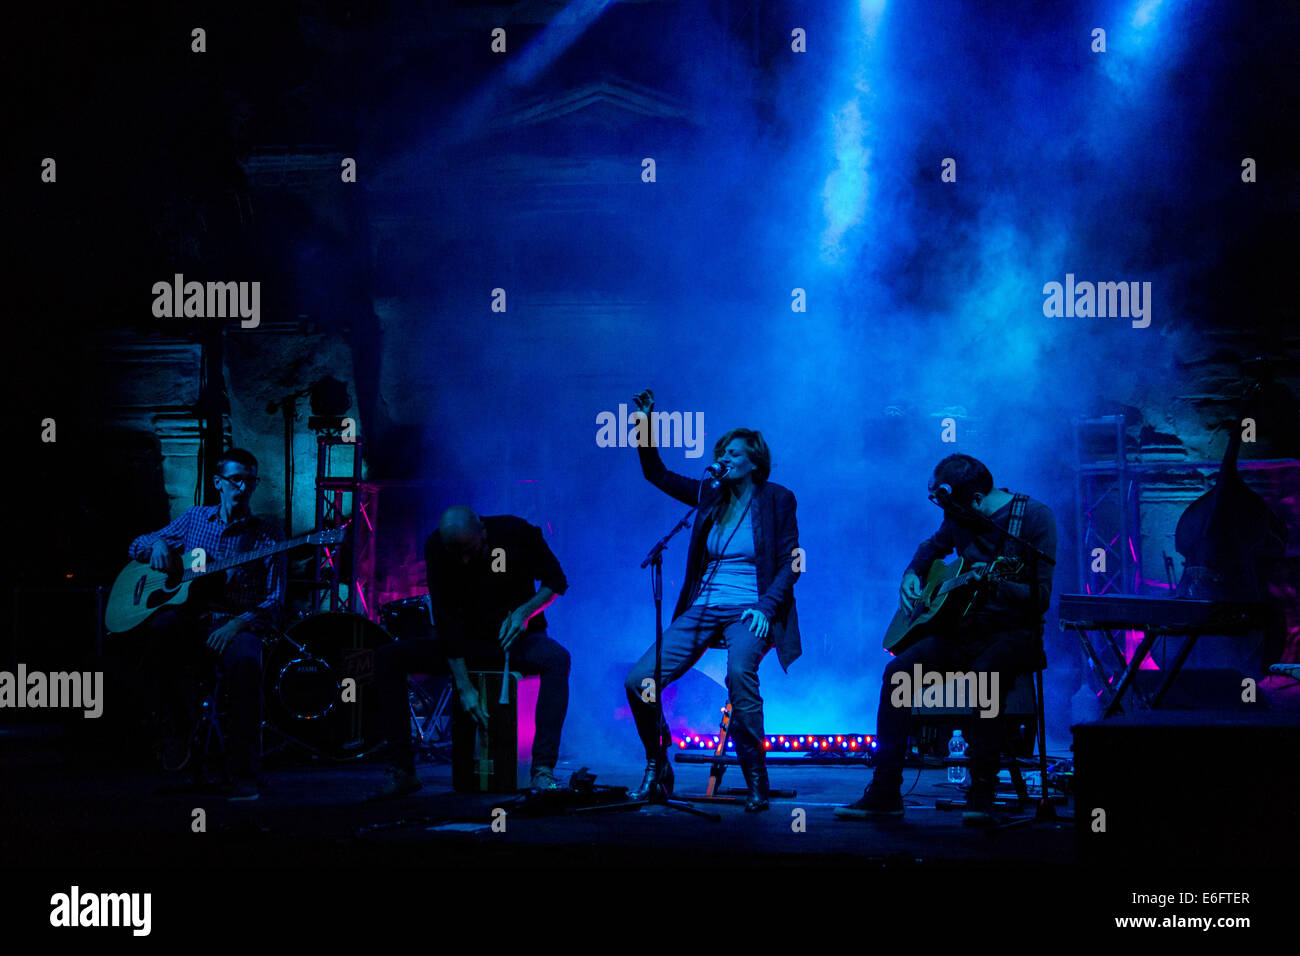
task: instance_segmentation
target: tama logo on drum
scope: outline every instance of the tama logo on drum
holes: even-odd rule
[[[103,672],[56,672],[28,671],[25,663],[18,663],[16,672],[0,671],[0,708],[20,708],[82,709],[86,718],[94,719],[101,716],[103,708],[102,692],[103,686]]]

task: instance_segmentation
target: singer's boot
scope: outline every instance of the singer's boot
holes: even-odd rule
[[[628,800],[640,800],[649,799],[653,791],[658,787],[663,787],[665,796],[671,797],[673,792],[674,774],[671,764],[666,758],[652,759],[647,762],[642,782],[636,789],[628,791]]]
[[[749,793],[745,805],[745,812],[761,812],[769,809],[769,784],[765,765],[761,764],[752,768],[747,768],[744,773]]]
[[[745,812],[761,812],[769,809],[769,786],[764,753],[752,747],[742,745],[738,737],[732,737],[736,745],[737,755],[748,790]]]

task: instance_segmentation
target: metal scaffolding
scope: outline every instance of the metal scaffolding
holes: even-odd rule
[[[1077,582],[1079,592],[1094,594],[1135,594],[1140,562],[1140,528],[1138,475],[1128,462],[1124,416],[1075,419]],[[1092,570],[1098,547],[1104,559],[1101,570]]]
[[[347,533],[342,544],[337,546],[317,545],[313,570],[313,603],[315,613],[339,611],[357,613],[360,606],[356,575],[357,518],[364,518],[363,502],[359,493],[362,479],[362,442],[347,441],[332,435],[321,435],[318,439],[317,470],[315,488],[315,526],[317,530],[343,528]],[[332,472],[336,457],[339,465],[348,468],[345,473]],[[341,456],[333,453],[340,447],[346,450]]]

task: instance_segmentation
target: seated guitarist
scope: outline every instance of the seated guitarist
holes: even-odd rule
[[[259,733],[262,717],[261,638],[280,622],[284,597],[283,556],[271,556],[226,570],[224,574],[196,581],[185,604],[165,607],[138,628],[145,641],[145,653],[161,689],[163,718],[171,724],[163,765],[176,770],[186,763],[198,706],[195,676],[206,653],[209,661],[218,656],[230,696],[231,716],[227,730],[234,789],[231,800],[252,800],[258,797],[257,773],[260,755]],[[220,497],[219,504],[192,507],[161,530],[141,535],[130,544],[129,557],[159,570],[180,571],[194,566],[196,548],[204,550],[205,562],[214,562],[266,547],[284,539],[279,528],[251,514],[249,503],[258,482],[256,458],[246,450],[230,449],[217,462],[214,483]]]
[[[998,696],[996,716],[973,718],[968,756],[972,776],[962,823],[979,827],[993,823],[993,805],[1006,698],[1017,676],[1040,669],[1043,662],[1041,613],[1049,606],[1053,566],[1040,562],[1036,581],[1037,595],[1023,579],[984,582],[973,608],[949,632],[923,638],[895,657],[885,669],[877,716],[877,748],[874,777],[859,802],[834,810],[838,817],[867,818],[903,815],[900,790],[912,700],[894,706],[897,673],[912,675],[918,662],[923,671],[988,673]],[[932,498],[942,504],[946,514],[938,531],[919,545],[904,575],[900,592],[900,606],[909,611],[922,594],[922,577],[934,561],[957,551],[965,567],[991,563],[1000,556],[1019,557],[1020,547],[952,507],[953,503],[990,518],[997,527],[1013,531],[1054,560],[1057,529],[1052,511],[1039,501],[995,488],[988,467],[968,455],[954,454],[937,464],[929,485]],[[1024,509],[1018,523],[1014,513]]]

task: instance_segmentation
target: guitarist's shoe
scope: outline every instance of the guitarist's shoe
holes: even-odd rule
[[[378,789],[367,796],[367,801],[379,801],[398,798],[413,793],[422,789],[422,784],[414,772],[403,768],[388,767],[385,783]]]
[[[671,797],[673,792],[674,778],[674,773],[670,762],[666,759],[653,759],[648,761],[641,784],[633,790],[628,791],[627,796],[629,800],[636,801],[648,799],[656,787],[662,787],[667,797]]]
[[[529,787],[532,789],[553,791],[559,789],[554,773],[553,768],[544,766],[537,766],[532,768]]]
[[[863,797],[851,805],[834,808],[835,817],[850,819],[871,819],[887,817],[901,817],[904,811],[901,796],[897,788],[887,788],[873,783],[864,792]]]
[[[257,778],[240,778],[235,780],[231,792],[227,798],[228,802],[240,802],[251,801],[259,799],[260,793]]]
[[[176,721],[169,717],[164,719],[155,746],[156,753],[165,772],[178,772],[187,766],[191,758],[197,727],[193,722],[182,729],[178,728]]]
[[[188,764],[191,756],[191,738],[187,735],[169,733],[158,744],[159,757],[164,771],[169,773],[182,771]]]
[[[967,793],[967,797],[962,816],[963,825],[973,827],[989,827],[997,825],[999,821],[995,808],[993,784],[976,780],[972,784]]]

